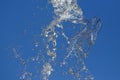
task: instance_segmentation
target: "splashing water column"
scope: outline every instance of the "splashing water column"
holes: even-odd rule
[[[40,37],[45,45],[40,48],[40,53],[36,55],[36,56],[29,59],[25,62],[23,58],[20,57],[14,47],[13,51],[17,57],[21,62],[23,61],[26,63],[23,65],[25,65],[23,73],[20,78],[20,80],[37,80],[35,79],[42,80],[58,80],[59,77],[59,80],[94,80],[94,78],[93,76],[86,66],[84,60],[88,55],[88,53],[91,47],[94,43],[97,37],[99,31],[101,27],[101,21],[99,18],[95,17],[90,20],[84,18],[82,9],[78,6],[77,1],[78,0],[49,0],[49,1],[52,5],[54,9],[54,14],[56,14],[52,17],[55,17],[47,27],[43,29],[43,30]],[[32,69],[30,69],[28,68],[29,64],[32,64],[33,68]],[[65,25],[70,25],[68,26]]]

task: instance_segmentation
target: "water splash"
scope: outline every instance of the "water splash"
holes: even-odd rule
[[[26,60],[26,61],[19,55],[16,48],[13,48],[13,51],[15,55],[24,66],[23,72],[21,76],[20,75],[20,80],[65,80],[94,80],[94,78],[93,76],[87,68],[84,62],[84,60],[88,55],[89,50],[94,43],[96,39],[98,33],[101,27],[101,22],[99,18],[95,17],[89,20],[84,18],[82,9],[78,6],[77,1],[78,0],[49,0],[50,4],[52,4],[52,5],[54,9],[54,20],[45,28],[43,30],[40,37],[41,40],[38,42],[43,43],[40,47],[38,46],[40,45],[36,43],[34,47],[39,47],[39,48],[39,51],[38,51],[36,56]]]

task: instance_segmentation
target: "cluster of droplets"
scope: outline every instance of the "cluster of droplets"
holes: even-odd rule
[[[53,80],[57,74],[58,77],[64,77],[60,79],[63,80],[94,80],[94,78],[93,76],[87,68],[84,62],[84,59],[88,56],[88,52],[91,47],[94,43],[101,26],[101,22],[99,18],[95,17],[90,20],[83,18],[83,13],[80,7],[78,6],[77,1],[78,0],[49,0],[49,1],[52,5],[54,9],[55,17],[53,21],[45,28],[43,30],[40,37],[42,41],[42,42],[39,43],[44,43],[42,46],[43,48],[40,47],[37,56],[31,58],[26,61],[22,58],[18,54],[15,48],[13,48],[13,52],[15,53],[16,59],[17,57],[24,66],[24,71],[20,78],[20,80],[37,80],[35,79],[42,80],[48,80],[52,78],[51,76],[54,75],[54,76]],[[73,27],[78,28],[76,32],[70,36],[65,32],[69,32],[70,31],[65,31],[66,25],[63,24],[65,23],[69,23],[69,22],[73,24],[69,27],[70,26],[66,26],[70,28],[73,30],[75,29]],[[35,69],[33,72],[29,70],[27,70],[27,66],[31,63],[34,63],[31,65],[35,67]],[[62,44],[63,44],[67,45],[63,48],[59,49],[58,46]],[[59,55],[61,51],[62,52],[61,55],[63,55],[61,59]],[[61,42],[60,41],[61,37],[65,41]],[[70,76],[70,78],[63,78],[67,76]],[[40,45],[35,45],[35,47],[38,47]],[[58,73],[55,72],[59,71],[58,72]],[[35,75],[34,73],[35,71]]]
[[[78,0],[50,0],[50,1],[52,4],[54,8],[54,12],[56,15],[60,20],[64,20],[77,19],[82,20],[83,18],[83,14],[82,16],[83,13],[80,7],[78,6],[77,1]]]

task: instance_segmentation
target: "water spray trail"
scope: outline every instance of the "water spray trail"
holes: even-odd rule
[[[94,43],[101,27],[101,21],[99,18],[95,17],[90,20],[84,18],[82,9],[78,6],[77,0],[49,0],[50,4],[52,4],[52,5],[54,9],[54,14],[56,14],[52,17],[55,17],[53,21],[45,28],[43,30],[41,34],[41,37],[43,41],[44,45],[45,48],[40,48],[41,52],[33,58],[29,59],[25,65],[25,69],[24,72],[20,78],[22,80],[36,80],[34,79],[43,80],[58,80],[57,77],[62,80],[94,80],[94,78],[93,76],[87,68],[84,62],[84,60],[88,55],[89,50]],[[36,63],[35,67],[38,67],[36,71],[35,69],[34,72],[27,70],[26,66],[27,66],[32,63]],[[66,24],[69,23],[73,25],[67,26],[63,24]],[[13,50],[16,56],[16,49],[14,48]],[[18,57],[20,61],[24,60],[20,57]],[[70,33],[71,31],[75,33]],[[35,74],[33,73],[36,72]]]

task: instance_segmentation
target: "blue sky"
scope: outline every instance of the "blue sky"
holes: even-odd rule
[[[30,35],[36,34],[40,31],[42,26],[46,26],[52,19],[52,12],[48,14],[46,13],[53,10],[50,8],[46,8],[46,0],[0,0],[0,80],[17,80],[19,76],[19,74],[18,74],[21,70],[17,69],[21,66],[15,60],[12,53],[11,48],[12,47],[16,45],[23,45],[27,44],[32,43],[33,38],[34,37]],[[78,2],[83,10],[84,12],[84,16],[89,19],[95,16],[97,16],[101,18],[102,22],[102,29],[99,34],[96,41],[94,46],[91,48],[89,56],[86,60],[87,65],[90,70],[94,75],[96,80],[120,80],[120,76],[119,78],[120,72],[120,56],[120,41],[120,30],[119,32],[120,26],[120,14],[120,4],[119,6],[120,1],[118,0],[105,0],[90,0],[92,1],[84,0],[78,1]],[[41,14],[41,8],[37,8],[39,7],[37,6],[45,8],[44,9]],[[25,48],[25,49],[29,49],[31,45]],[[45,16],[44,18],[42,17]]]

